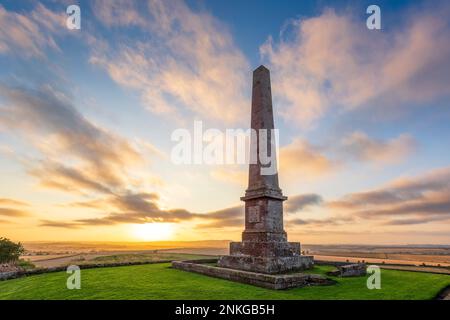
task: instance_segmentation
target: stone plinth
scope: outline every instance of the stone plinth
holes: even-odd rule
[[[172,267],[176,269],[197,273],[213,277],[249,284],[265,288],[279,290],[305,286],[318,285],[329,285],[334,284],[334,281],[328,279],[322,275],[297,273],[293,274],[277,275],[271,275],[262,273],[217,267],[206,263],[212,263],[213,261],[200,260],[202,261],[172,261]]]
[[[218,265],[225,268],[229,268],[263,273],[268,274],[279,274],[294,271],[299,271],[312,268],[314,264],[312,256],[306,256],[300,255],[288,257],[266,257],[244,256],[229,255],[221,257],[218,263]]]

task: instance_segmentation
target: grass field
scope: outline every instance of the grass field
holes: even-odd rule
[[[432,299],[441,289],[450,284],[450,276],[424,273],[389,270],[381,270],[381,290],[369,290],[366,286],[366,277],[352,278],[332,278],[339,282],[331,286],[297,288],[284,291],[275,291],[172,269],[168,263],[81,270],[81,290],[66,290],[66,280],[69,275],[63,272],[44,274],[0,282],[0,299],[224,299],[228,300],[233,299]],[[323,274],[333,268],[326,266],[316,266],[314,272]]]

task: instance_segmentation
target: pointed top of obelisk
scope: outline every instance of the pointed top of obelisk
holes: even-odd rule
[[[266,72],[270,72],[268,71],[270,70],[263,65],[261,65],[253,71],[254,73],[258,72],[262,72],[262,71]]]

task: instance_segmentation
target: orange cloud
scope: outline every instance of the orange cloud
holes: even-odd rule
[[[0,198],[0,211],[0,216],[5,216],[11,218],[17,218],[30,216],[32,214],[28,211],[21,208],[23,207],[28,207],[29,205],[30,204],[18,200],[6,198]],[[5,223],[9,223],[10,221],[5,220],[1,220],[0,222]]]
[[[280,165],[280,174],[284,175],[288,178],[293,176],[293,174],[308,178],[312,178],[327,174],[337,169],[337,164],[330,159],[317,147],[313,146],[306,141],[300,139],[296,139],[290,144],[281,148],[280,149],[279,161]]]
[[[13,199],[4,198],[0,198],[0,205],[20,206],[29,206],[29,204],[25,202]]]

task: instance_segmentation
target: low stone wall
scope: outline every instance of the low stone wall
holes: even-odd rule
[[[0,273],[0,281],[12,279],[39,274],[57,272],[66,271],[68,266],[61,266],[57,267],[41,268],[35,269]],[[130,266],[135,265],[139,265],[161,263],[169,263],[173,260],[160,260],[158,261],[129,262],[108,263],[94,264],[82,264],[78,265],[82,271],[84,269],[89,269],[111,267]]]
[[[318,260],[314,260],[315,264],[320,265],[326,265],[338,267],[338,266],[342,266],[350,264],[349,262],[333,261]]]
[[[435,300],[449,300],[450,302],[450,286],[446,286],[448,287],[442,289],[437,295],[434,299]]]
[[[213,277],[239,282],[276,290],[313,285],[328,285],[334,283],[334,282],[321,275],[297,273],[295,274],[282,274],[272,275],[234,269],[224,268],[204,264],[218,261],[216,260],[210,260],[207,262],[203,262],[196,260],[191,261],[172,261],[172,267],[176,269],[197,273]]]
[[[352,277],[365,276],[367,273],[366,268],[367,270],[366,264],[364,263],[358,263],[356,264],[352,264],[337,266],[336,265],[337,269],[336,271],[331,271],[327,273],[328,275],[344,277]]]

